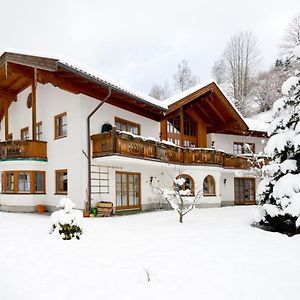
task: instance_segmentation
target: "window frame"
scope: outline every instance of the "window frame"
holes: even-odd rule
[[[141,135],[141,125],[138,123],[133,122],[128,120],[117,117],[115,117],[115,125],[116,127],[116,123],[121,123],[125,125],[126,127],[126,131],[130,132],[132,132],[128,130],[128,128],[130,125],[136,127],[137,127],[138,131],[138,133],[134,133],[134,134]]]
[[[55,139],[59,139],[67,137],[67,127],[68,123],[67,118],[67,112],[65,112],[55,116],[54,119],[54,133]],[[64,126],[63,124],[60,126],[58,123],[58,121],[59,119],[63,119],[64,116],[66,116],[66,123]],[[62,130],[65,125],[66,127],[66,134],[64,135],[59,135],[60,131],[63,132],[63,130]],[[60,129],[61,128],[61,131]]]
[[[42,121],[41,121],[37,123],[36,124],[36,140],[38,141],[42,141],[41,137],[42,137],[43,132]],[[39,131],[39,128],[41,128],[41,131]]]
[[[191,186],[190,191],[191,191],[190,195],[184,197],[191,197],[195,196],[195,184],[194,180],[191,175],[185,174],[178,174],[180,175],[176,176],[176,179],[183,178],[188,178],[190,180],[191,184]],[[186,186],[182,187],[181,185],[182,190],[186,190]]]
[[[120,171],[116,171],[115,176],[115,182],[116,202],[116,210],[137,209],[141,209],[142,198],[141,189],[141,173],[133,172]],[[139,203],[138,204],[130,205],[130,192],[130,181],[129,177],[135,177],[133,176],[137,176],[138,180],[137,191]],[[118,197],[118,192],[122,193],[120,194],[126,193],[126,197],[127,201],[126,205],[118,205],[117,199]],[[124,176],[126,176],[126,185],[123,186],[125,187],[123,190],[122,179],[121,180],[121,188],[119,191],[118,186],[117,175]],[[133,187],[134,185],[135,184],[131,184]]]
[[[29,128],[28,126],[23,128],[20,130],[20,139],[23,140],[29,140]],[[23,138],[24,133],[27,133],[26,137],[28,138]]]
[[[203,196],[208,196],[208,197],[212,196],[216,196],[216,183],[214,177],[211,175],[207,175],[203,180]],[[208,180],[209,179],[211,179],[213,183],[213,193],[205,193],[204,188],[204,181],[207,179],[208,188],[208,192],[210,189],[211,181]]]
[[[68,169],[58,169],[60,170],[55,170],[55,194],[58,195],[67,195],[68,193],[69,184],[68,181]],[[63,176],[64,173],[67,173],[67,190],[61,190],[59,189],[60,183],[59,176]]]
[[[245,151],[245,144],[248,144],[252,150],[254,154],[256,153],[255,150],[255,143],[253,142],[235,142],[234,140],[233,145],[233,154],[237,155],[250,154],[252,153],[246,152]],[[238,148],[239,144],[241,147],[242,153],[237,153],[237,150],[235,153],[235,144]]]
[[[13,135],[14,134],[10,133],[8,135],[8,141],[12,141],[13,139]]]
[[[21,194],[26,195],[31,194],[46,194],[46,173],[45,171],[35,170],[15,170],[13,171],[3,171],[2,174],[2,189],[1,193],[4,194]],[[22,174],[29,174],[30,191],[19,191],[19,175]],[[35,177],[37,173],[39,173],[43,174],[43,191],[36,191],[35,184],[36,184]],[[13,190],[7,190],[7,177],[9,174],[13,175]]]

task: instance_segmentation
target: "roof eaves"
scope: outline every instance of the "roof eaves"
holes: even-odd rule
[[[105,87],[110,87],[115,91],[120,92],[125,95],[135,99],[139,101],[140,102],[144,103],[164,112],[168,110],[167,109],[164,105],[158,105],[140,97],[132,92],[122,88],[117,85],[103,79],[85,71],[63,62],[59,61],[57,63],[58,67],[60,67],[64,69],[73,73],[78,74],[83,77],[99,85],[99,84]]]

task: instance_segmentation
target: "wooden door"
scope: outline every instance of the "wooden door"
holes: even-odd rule
[[[234,181],[234,187],[235,197],[234,202],[236,205],[251,204],[255,204],[255,179],[253,178],[235,178]]]
[[[141,209],[141,204],[140,181],[140,173],[120,172],[116,172],[116,210],[135,209]]]

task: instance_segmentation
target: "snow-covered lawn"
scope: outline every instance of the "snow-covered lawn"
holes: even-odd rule
[[[178,216],[172,211],[167,211],[111,218],[84,219],[85,232],[81,240],[63,241],[60,237],[48,234],[50,226],[50,217],[33,214],[0,214],[0,299],[6,300],[23,299],[38,300],[83,299],[123,299],[138,300],[159,299],[165,300],[214,299],[300,299],[299,271],[300,267],[300,236],[288,237],[280,234],[267,232],[250,227],[256,207],[232,207],[228,208],[194,210],[184,218],[184,224],[178,223]],[[149,272],[150,282],[148,282],[146,272]]]

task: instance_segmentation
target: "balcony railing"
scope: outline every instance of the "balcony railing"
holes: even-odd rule
[[[0,160],[11,159],[18,159],[29,158],[43,160],[47,160],[47,143],[42,141],[24,140],[11,140],[13,141],[8,141],[0,142]]]
[[[137,158],[155,160],[163,162],[196,165],[209,165],[220,166],[225,168],[242,169],[250,169],[250,163],[248,159],[242,156],[224,153],[224,152],[211,149],[199,148],[185,148],[173,145],[169,143],[159,142],[155,140],[144,139],[143,137],[133,135],[114,130],[105,133],[94,135],[91,138],[93,143],[92,148],[93,154],[93,158],[101,157],[115,154],[124,156]]]

